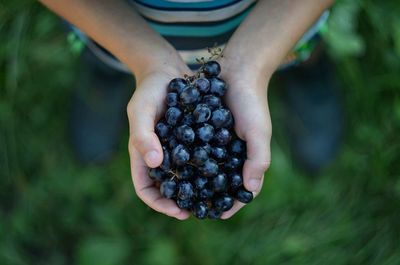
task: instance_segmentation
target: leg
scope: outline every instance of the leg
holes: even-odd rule
[[[326,56],[319,56],[314,62],[306,64],[283,71],[281,75],[284,96],[288,109],[287,126],[287,130],[291,146],[293,158],[301,167],[311,173],[316,173],[321,169],[332,161],[338,151],[343,125],[343,118],[339,96],[338,85],[335,79],[333,68]]]
[[[73,94],[70,121],[69,121],[72,144],[78,159],[84,163],[101,163],[110,159],[119,141],[122,128],[126,121],[125,109],[134,88],[134,80],[132,76],[113,69],[108,66],[98,59],[90,50],[86,49],[82,54],[77,81],[77,86]]]

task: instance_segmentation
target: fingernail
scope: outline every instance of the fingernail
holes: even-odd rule
[[[258,190],[260,185],[260,180],[258,179],[253,179],[255,178],[251,179],[250,180],[248,184],[250,191],[256,191]]]
[[[151,151],[150,151],[146,153],[144,158],[146,163],[148,166],[152,166],[156,164],[157,163],[158,153],[158,152],[153,150]]]
[[[183,211],[179,208],[178,207],[174,208],[174,209],[170,211],[170,214],[175,217],[178,218],[177,215],[178,217],[181,213]]]

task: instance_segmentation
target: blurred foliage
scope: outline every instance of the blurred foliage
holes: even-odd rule
[[[267,174],[263,192],[255,201],[230,220],[217,222],[191,220],[180,222],[153,212],[136,197],[131,184],[126,144],[128,136],[126,132],[119,151],[111,163],[103,167],[81,165],[75,161],[68,143],[66,124],[69,106],[69,99],[79,61],[69,47],[60,20],[35,1],[4,1],[0,2],[0,168],[0,265],[45,264],[59,265],[68,264],[86,265],[133,264],[307,264],[370,264],[389,265],[400,264],[400,140],[400,6],[398,1],[346,0],[338,1],[332,11],[328,31],[325,36],[329,52],[337,67],[338,74],[343,86],[343,97],[346,113],[346,131],[343,148],[337,160],[316,179],[300,173],[293,165],[282,133],[280,111],[281,105],[278,96],[272,93],[271,100],[275,134],[272,142],[273,164]]]

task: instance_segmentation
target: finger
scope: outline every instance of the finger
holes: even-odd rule
[[[139,192],[143,195],[141,198],[147,205],[158,212],[165,214],[169,216],[174,217],[180,220],[184,220],[188,218],[190,216],[189,212],[179,209],[174,201],[163,197],[162,196],[157,188],[153,187],[145,187]]]
[[[244,206],[247,205],[238,201],[235,201],[234,205],[233,206],[230,210],[223,213],[221,217],[221,219],[227,219],[231,217],[236,213]]]
[[[259,192],[261,188],[263,179],[264,173],[268,168],[270,164],[271,159],[270,154],[270,133],[265,129],[263,130],[258,129],[246,132],[247,154],[247,159],[244,164],[243,171],[244,186],[248,190],[254,192]]]
[[[162,163],[163,157],[162,148],[159,139],[154,131],[154,126],[156,111],[151,105],[147,104],[147,106],[142,106],[142,104],[135,104],[129,103],[127,109],[130,127],[130,138],[131,142],[139,152],[142,156],[148,167],[154,168],[158,166]]]
[[[232,208],[228,211],[223,213],[223,216],[222,214],[221,219],[227,219],[231,217],[235,214],[242,208],[247,205],[236,200]],[[260,193],[253,192],[253,198],[254,198]],[[260,184],[261,188],[263,184],[263,179],[261,181],[261,186]]]
[[[132,178],[134,186],[136,193],[141,200],[153,209],[157,211],[178,219],[181,220],[187,219],[189,217],[189,213],[185,211],[178,208],[174,201],[164,198],[156,187],[154,187],[154,183],[148,176],[148,169],[145,164],[140,154],[137,149],[133,147],[134,148],[130,148],[131,170]]]

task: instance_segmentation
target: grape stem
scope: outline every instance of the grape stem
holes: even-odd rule
[[[192,85],[194,80],[200,78],[205,66],[205,63],[212,60],[216,60],[223,57],[223,52],[221,48],[217,47],[217,42],[216,44],[215,42],[214,47],[208,47],[207,50],[210,55],[206,61],[204,57],[198,58],[196,58],[196,61],[201,65],[197,71],[193,76],[189,76],[185,74],[184,76],[187,82],[191,84]]]
[[[172,170],[169,170],[168,172],[173,175],[170,180],[173,180],[174,178],[178,178],[178,175],[176,174],[177,173]]]

